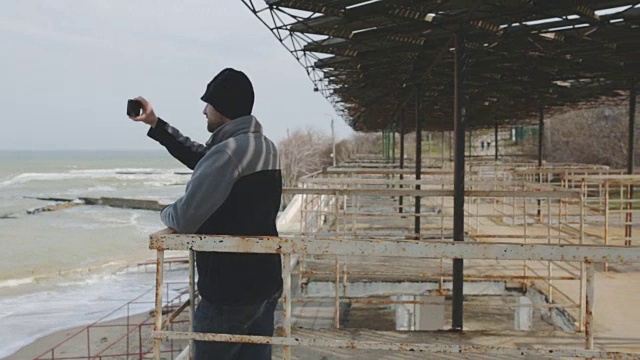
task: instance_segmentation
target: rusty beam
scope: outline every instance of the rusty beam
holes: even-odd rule
[[[160,235],[152,234],[150,238],[150,250],[186,250],[226,252],[333,255],[356,256],[375,256],[388,257],[464,259],[558,261],[629,263],[640,262],[640,247],[634,246],[627,247],[588,245],[515,244],[499,243],[433,241],[425,242],[402,240],[380,240],[374,239],[356,240],[308,238],[250,237],[239,237],[204,235]]]
[[[563,349],[550,349],[538,347],[512,347],[465,345],[449,345],[363,341],[336,339],[293,337],[275,337],[200,333],[153,331],[153,336],[157,339],[167,340],[171,339],[184,340],[192,339],[202,341],[235,342],[241,343],[268,344],[286,346],[296,346],[328,348],[357,349],[410,352],[415,353],[454,354],[458,356],[462,354],[483,354],[502,355],[512,357],[532,357],[587,358],[618,359],[622,360],[631,359],[637,359],[638,353],[601,351],[597,350]]]
[[[331,195],[375,196],[399,196],[442,197],[454,197],[454,190],[422,190],[400,189],[354,189],[332,188],[283,188],[283,194]],[[536,198],[567,199],[580,199],[580,192],[577,190],[567,190],[563,189],[555,191],[536,191],[502,190],[470,190],[464,191],[464,196],[469,197],[491,198],[496,197]]]

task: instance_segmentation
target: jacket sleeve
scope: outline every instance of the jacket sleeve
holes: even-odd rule
[[[150,128],[147,134],[149,137],[157,141],[165,147],[173,157],[188,167],[193,170],[207,152],[207,147],[192,140],[188,137],[184,136],[179,130],[173,127],[163,120],[159,118],[155,127]]]
[[[203,158],[196,167],[189,182],[186,187],[185,194],[172,204],[164,208],[161,213],[161,220],[168,227],[175,229],[178,233],[187,234],[194,234],[210,216],[224,203],[240,173],[239,165],[226,149],[214,146]]]

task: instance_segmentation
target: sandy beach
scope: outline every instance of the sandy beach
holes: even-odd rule
[[[151,351],[152,342],[151,335],[153,324],[152,312],[144,313],[130,316],[127,324],[127,317],[120,318],[88,326],[81,326],[59,331],[39,339],[21,349],[4,360],[44,359],[60,359],[77,357],[100,356],[106,356],[110,359],[128,359],[126,354],[139,359],[140,353],[145,354]],[[185,342],[176,341],[172,344],[168,342],[163,351],[172,352],[177,355],[185,345]],[[173,326],[175,330],[186,329],[186,314],[177,317],[178,323]]]

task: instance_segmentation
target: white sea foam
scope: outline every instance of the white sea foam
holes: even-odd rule
[[[137,271],[137,266],[133,266],[125,261],[112,261],[97,266],[89,267],[84,267],[73,269],[50,271],[45,274],[30,277],[13,279],[0,280],[0,289],[5,288],[12,288],[35,283],[45,283],[54,284],[61,287],[95,283],[101,281],[112,279],[114,275],[123,271],[129,268],[133,269],[131,272]]]
[[[69,198],[88,196],[107,196],[131,198],[162,199],[163,204],[173,201],[182,191],[179,187],[167,185],[188,180],[185,175],[179,175],[165,163],[159,168],[144,167],[150,163],[146,159],[139,162],[127,161],[124,167],[109,159],[95,159],[95,169],[73,168],[72,160],[50,164],[43,160],[33,166],[22,165],[5,169],[0,180],[0,213],[22,213],[17,219],[0,221],[0,242],[14,243],[0,267],[0,359],[38,338],[62,329],[90,323],[127,301],[152,288],[155,281],[154,273],[145,272],[153,267],[126,267],[126,263],[154,256],[147,248],[147,235],[162,228],[158,213],[140,210],[119,209],[97,206],[81,206],[32,216],[24,214],[24,210],[39,206],[39,201],[25,197],[39,196]],[[185,272],[180,280],[188,279]],[[153,291],[149,299],[153,303]],[[39,172],[24,169],[39,169]],[[18,295],[27,292],[31,295]]]
[[[0,187],[27,183],[35,181],[56,181],[80,179],[107,179],[109,178],[121,180],[142,180],[149,179],[149,181],[159,181],[158,178],[162,179],[161,184],[163,184],[175,182],[179,175],[175,175],[174,169],[165,169],[133,168],[115,168],[111,169],[99,169],[77,170],[72,170],[64,172],[45,172],[41,173],[35,172],[23,173],[0,182]]]
[[[36,281],[35,277],[26,277],[28,278],[15,279],[1,280],[0,283],[0,288],[14,287],[28,284],[33,283]]]
[[[153,308],[154,295],[153,286],[155,279],[155,273],[124,273],[82,283],[70,284],[47,291],[12,297],[0,298],[0,335],[0,359],[9,356],[24,346],[40,338],[60,330],[89,324],[98,320],[107,321],[126,316],[127,307],[123,307],[121,311],[113,311],[127,302],[139,297],[136,302],[129,305],[128,310],[131,315],[144,312]],[[186,271],[171,271],[166,273],[167,281],[185,281],[187,277]],[[169,296],[174,297],[180,289],[173,285]]]
[[[97,185],[99,186],[94,186],[87,189],[85,190],[88,192],[111,192],[116,191],[116,188],[115,188],[111,186]]]

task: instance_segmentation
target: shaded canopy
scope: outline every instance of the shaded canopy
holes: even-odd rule
[[[640,67],[640,10],[638,1],[618,0],[556,0],[552,1],[506,0],[481,1],[465,0],[382,0],[378,1],[346,0],[266,0],[267,9],[260,9],[250,0],[243,0],[307,70],[317,90],[330,100],[356,131],[377,131],[389,126],[403,111],[413,121],[416,99],[420,100],[424,130],[451,130],[453,125],[454,62],[454,35],[465,39],[464,100],[467,127],[489,127],[496,123],[525,123],[537,118],[540,107],[546,113],[618,99],[625,95]]]

